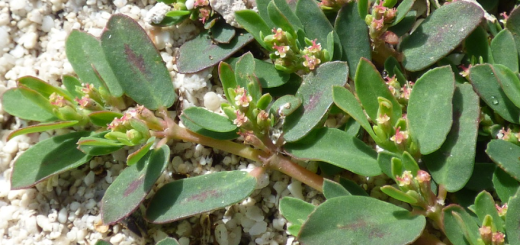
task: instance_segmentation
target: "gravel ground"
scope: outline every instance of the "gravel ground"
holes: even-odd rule
[[[55,135],[65,134],[71,130],[58,130],[16,137],[8,142],[4,141],[10,132],[31,123],[13,117],[4,112],[0,103],[1,140],[0,145],[0,225],[0,244],[93,244],[100,238],[115,244],[153,244],[167,236],[176,237],[182,245],[193,244],[298,244],[285,232],[286,220],[277,212],[278,200],[284,196],[292,196],[303,199],[317,205],[323,201],[323,196],[278,172],[266,174],[253,195],[241,203],[211,213],[199,215],[182,221],[160,226],[144,222],[137,212],[125,221],[113,226],[103,226],[99,213],[100,201],[106,189],[124,168],[127,154],[135,149],[125,148],[107,157],[97,157],[79,168],[51,178],[29,189],[11,191],[9,181],[13,164],[17,157],[34,144]],[[71,30],[78,29],[99,37],[111,13],[123,13],[138,21],[152,36],[171,74],[180,98],[178,109],[194,106],[201,106],[217,112],[223,99],[221,86],[215,83],[209,70],[189,75],[175,73],[174,59],[177,48],[184,42],[198,32],[192,22],[169,28],[154,28],[146,24],[154,15],[157,8],[152,9],[156,3],[152,0],[129,1],[125,0],[0,0],[0,94],[16,85],[16,78],[27,75],[36,76],[54,85],[60,85],[62,75],[75,75],[66,57],[64,47],[65,41]],[[169,142],[172,149],[171,162],[148,198],[162,185],[178,178],[234,169],[250,170],[254,163],[201,145],[179,142]],[[172,111],[170,115],[175,116],[178,112]]]

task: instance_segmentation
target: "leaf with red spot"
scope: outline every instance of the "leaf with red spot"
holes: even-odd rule
[[[101,209],[102,219],[104,224],[113,224],[131,214],[139,205],[146,196],[166,167],[169,161],[170,149],[165,145],[158,149],[150,151],[135,164],[126,168],[115,180],[106,191],[102,201],[102,205]]]
[[[257,180],[252,176],[243,171],[229,171],[209,174],[175,181],[167,184],[157,191],[149,205],[146,214],[146,219],[154,223],[166,223],[171,222],[198,214],[222,208],[236,203],[244,199],[250,195],[255,188]]]
[[[302,99],[302,105],[293,113],[287,117],[283,128],[285,141],[293,142],[303,138],[315,127],[319,124],[326,115],[333,102],[333,95],[332,97],[333,86],[344,86],[348,78],[349,69],[346,62],[329,62],[321,65],[313,72],[303,78],[304,80],[296,95]]]
[[[101,44],[107,60],[121,86],[126,94],[139,104],[141,104],[150,109],[157,109],[160,107],[170,107],[173,103],[176,97],[170,75],[159,53],[146,33],[137,22],[124,15],[118,14],[112,16],[109,20],[101,38]]]
[[[403,208],[382,201],[371,197],[359,196],[343,196],[330,199],[325,202],[316,208],[314,212],[310,214],[307,220],[303,225],[300,231],[298,239],[302,244],[322,244],[324,240],[329,244],[408,244],[412,242],[420,236],[426,223],[425,216],[415,215]],[[342,212],[338,212],[338,210],[349,210]]]

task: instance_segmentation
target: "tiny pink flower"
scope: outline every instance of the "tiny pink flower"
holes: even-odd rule
[[[106,127],[112,131],[116,130],[118,127],[122,126],[122,124],[123,120],[118,118],[114,118],[112,122],[108,124],[108,127]]]
[[[418,170],[417,174],[416,179],[419,183],[425,183],[430,181],[431,179],[431,177],[428,172],[427,172],[423,170]]]
[[[313,55],[304,55],[305,61],[303,63],[304,66],[309,68],[310,70],[314,70],[318,64],[319,65],[321,62],[321,60],[317,58]]]
[[[494,232],[492,236],[492,245],[503,245],[505,241],[505,234],[504,234],[500,232]]]
[[[489,244],[491,242],[492,238],[492,231],[490,226],[483,226],[479,228],[479,231],[481,239],[487,244]]]
[[[509,127],[506,131],[503,127],[502,129],[500,129],[497,135],[497,138],[500,139],[507,141],[510,139],[511,135],[511,130]]]
[[[75,100],[80,106],[81,108],[85,108],[90,105],[91,100],[88,94],[84,96],[81,99],[77,98]]]
[[[200,17],[199,19],[204,25],[205,23],[209,18],[210,14],[210,10],[205,8],[201,8],[199,11],[199,17]]]
[[[471,64],[467,67],[464,65],[462,64],[458,67],[462,69],[463,70],[459,73],[462,77],[466,77],[469,76],[469,71],[472,66]]]
[[[313,53],[317,53],[321,51],[322,50],[321,45],[320,43],[316,43],[317,39],[313,39],[315,40],[312,40],[312,45],[310,45],[312,46],[305,48],[309,51]]]
[[[385,123],[389,122],[390,119],[388,115],[387,114],[383,114],[379,116],[376,120],[378,124],[387,124]]]
[[[201,7],[209,5],[209,4],[208,0],[195,0],[194,3],[194,5],[192,6],[197,7]]]
[[[236,95],[235,100],[235,104],[238,106],[244,107],[248,107],[250,102],[252,101],[252,97],[250,96],[244,88],[238,87],[235,90]]]
[[[234,119],[233,123],[239,127],[240,127],[245,124],[248,120],[244,113],[243,113],[238,110],[235,111],[236,119]]]
[[[275,54],[281,57],[281,58],[285,58],[287,53],[290,49],[290,47],[288,46],[279,46],[275,44],[274,44],[273,48],[277,50],[276,52],[275,50]]]
[[[49,100],[52,106],[53,105],[58,107],[62,107],[65,106],[66,102],[66,101],[63,96],[59,95],[58,94],[54,92],[49,96]]]
[[[283,39],[284,35],[284,31],[280,28],[273,28],[272,31],[274,34],[274,39],[279,40],[277,41],[281,41]]]
[[[397,129],[396,127],[396,132],[394,136],[392,136],[390,140],[396,143],[396,144],[400,144],[407,139],[408,139],[408,132],[406,131],[401,131],[399,126]]]
[[[396,176],[396,181],[397,181],[399,186],[408,186],[410,185],[413,178],[413,176],[410,171],[404,171],[402,175],[403,176]]]
[[[504,205],[500,206],[496,204],[495,205],[496,208],[499,215],[500,216],[505,216],[507,212],[508,208],[508,204],[506,202]]]
[[[94,86],[92,84],[86,83],[82,83],[81,93],[82,92],[86,94],[88,94],[94,90]]]
[[[384,24],[384,19],[382,18],[380,19],[374,19],[372,23],[374,29],[379,30],[381,30],[383,28]]]
[[[264,121],[269,119],[269,115],[268,114],[265,110],[261,110],[258,114],[257,116],[257,120],[260,121]]]

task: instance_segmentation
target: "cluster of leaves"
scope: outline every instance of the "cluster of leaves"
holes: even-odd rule
[[[193,142],[217,148],[264,164],[251,172],[229,171],[176,180],[161,187],[147,204],[145,219],[156,224],[170,222],[237,203],[251,194],[257,183],[256,177],[266,169],[278,170],[322,192],[327,200],[317,207],[296,198],[286,197],[280,201],[280,212],[290,221],[287,230],[305,244],[322,244],[324,240],[334,244],[442,244],[441,239],[455,244],[520,244],[520,201],[518,194],[520,175],[520,81],[519,77],[520,35],[520,10],[513,1],[448,1],[441,4],[437,1],[367,1],[257,0],[258,12],[244,10],[236,12],[236,19],[248,32],[239,31],[215,20],[208,30],[181,46],[177,65],[180,73],[192,73],[211,67],[216,68],[228,102],[221,105],[224,116],[196,107],[185,109],[179,118],[187,129],[179,127],[176,119],[168,117],[166,111],[177,99],[170,77],[155,47],[137,23],[122,15],[113,15],[99,40],[83,32],[73,31],[66,43],[67,56],[79,78],[63,76],[64,89],[53,87],[34,77],[19,78],[17,87],[5,92],[2,105],[10,115],[41,123],[15,131],[8,137],[74,126],[75,131],[39,142],[16,160],[11,181],[11,189],[27,188],[49,177],[88,162],[94,156],[109,154],[126,146],[136,146],[137,150],[126,158],[128,166],[110,186],[103,197],[101,211],[104,224],[114,224],[130,214],[139,206],[169,162],[170,150],[166,143],[169,139]],[[406,209],[373,197],[349,178],[353,173],[362,177],[386,176],[394,184],[376,187],[388,196],[408,205]],[[200,17],[200,8],[208,9],[207,4],[176,1],[169,24],[184,20],[178,16]],[[301,167],[290,159],[317,161],[321,175]],[[235,54],[255,39],[260,50]],[[499,11],[507,11],[502,24],[491,16]],[[272,132],[281,127],[282,135],[275,139]],[[324,122],[331,117],[337,119],[337,126]],[[478,154],[477,149],[484,147],[487,154]],[[160,244],[175,244],[175,240],[165,240]],[[244,144],[234,142],[241,135]],[[434,229],[444,234],[436,238]]]

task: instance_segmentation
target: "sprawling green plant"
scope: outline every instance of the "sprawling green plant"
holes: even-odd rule
[[[204,33],[181,46],[177,65],[180,73],[193,73],[213,66],[217,71],[228,103],[221,105],[224,116],[196,107],[185,109],[178,118],[169,118],[167,111],[177,99],[170,76],[153,44],[139,25],[124,15],[113,15],[99,40],[81,31],[72,31],[66,43],[67,56],[79,78],[63,76],[64,89],[53,87],[34,77],[19,78],[17,87],[4,92],[3,107],[13,116],[41,123],[14,131],[9,138],[24,134],[74,126],[75,131],[39,142],[16,160],[11,181],[11,189],[28,188],[49,177],[79,166],[95,156],[109,154],[126,146],[138,146],[138,150],[128,156],[127,167],[107,190],[102,201],[102,219],[105,224],[114,224],[133,212],[151,189],[170,160],[169,140],[198,143],[263,163],[251,172],[236,171],[222,172],[173,181],[160,188],[149,203],[145,218],[152,223],[166,223],[234,204],[249,196],[255,188],[258,176],[268,169],[280,171],[323,193],[327,200],[317,207],[299,199],[287,197],[280,200],[280,211],[290,223],[286,229],[303,244],[440,244],[472,245],[520,244],[520,199],[518,195],[520,172],[520,85],[519,71],[520,39],[520,8],[514,8],[515,1],[425,1],[404,0],[370,1],[257,0],[258,12],[250,10],[236,11],[236,19],[248,32],[236,30],[219,21],[217,15]],[[162,25],[176,23],[188,17],[199,19],[203,9],[211,11],[201,0],[188,9],[183,1],[170,2],[176,7]],[[392,184],[362,189],[354,179],[375,177]],[[319,172],[306,170],[294,160],[319,161]],[[258,45],[256,50],[243,50],[254,39]],[[492,17],[501,11],[505,12],[502,24]],[[337,125],[324,124],[329,117],[339,119]],[[274,139],[273,130],[278,128],[284,133]],[[159,244],[176,244],[175,240],[164,240]],[[487,156],[477,151],[486,148]]]

